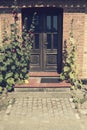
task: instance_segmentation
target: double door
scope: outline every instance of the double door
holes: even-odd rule
[[[33,8],[31,9],[27,9],[26,13],[28,18],[28,24],[27,22],[28,28],[29,28],[31,24],[31,20],[34,13],[35,12],[36,12],[35,19],[34,17],[35,25],[33,40],[33,43],[31,53],[31,59],[30,70],[35,71],[61,71],[62,61],[62,10],[57,8]]]

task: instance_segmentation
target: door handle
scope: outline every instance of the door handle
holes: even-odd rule
[[[49,42],[45,42],[44,45],[47,45],[48,43]]]
[[[43,44],[45,51],[47,48],[48,42],[44,42],[44,44]]]

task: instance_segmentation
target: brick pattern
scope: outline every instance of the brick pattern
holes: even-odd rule
[[[22,18],[21,11],[18,15],[18,23],[17,21],[18,25],[18,29],[20,35],[22,31]]]
[[[5,11],[4,9],[4,14],[2,10],[0,13],[0,43],[3,44],[1,43],[2,41],[3,34],[4,30],[4,26],[6,28],[7,36],[10,37],[11,32],[11,28],[10,25],[14,23],[14,19],[12,13],[11,14],[12,11],[8,9],[8,10],[7,12],[7,8]],[[17,23],[18,25],[18,27],[19,31],[18,29],[19,32],[17,33],[21,34],[22,26],[22,19],[21,21],[22,17],[21,19],[21,14],[19,11],[18,17],[19,19]],[[5,22],[4,23],[4,21],[5,21]],[[8,43],[8,42],[7,41],[7,43]]]
[[[10,29],[10,26],[13,22],[13,18],[11,13],[7,14],[9,13],[2,13],[4,14],[0,14],[0,27],[1,25],[0,30],[1,42],[2,40],[4,30],[5,32],[4,27],[6,28],[7,36],[9,37],[11,32],[10,31],[11,27]],[[7,43],[8,43],[8,42],[7,41]]]
[[[82,76],[82,72],[83,60],[83,49],[84,45],[83,47],[84,37],[84,33],[85,19],[85,14],[83,13],[64,13],[63,20],[63,44],[66,40],[66,44],[68,44],[69,33],[70,29],[70,24],[72,19],[74,19],[73,30],[74,36],[76,40],[77,38],[78,42],[78,53],[77,51],[78,56],[77,65],[78,63],[78,68],[80,72],[80,76]]]
[[[52,78],[58,78],[59,76],[60,75],[56,72],[30,72],[29,75],[30,77],[28,82],[27,83],[17,84],[13,87],[17,90],[16,88],[36,88],[36,90],[39,90],[37,88],[42,88],[40,89],[45,90],[45,88],[54,88],[52,89],[59,88],[70,88],[71,86],[71,84],[66,82],[67,81],[61,81],[56,83],[56,82],[49,81],[51,82],[49,83],[41,83],[41,78],[45,77]]]
[[[69,37],[70,24],[72,17],[74,20],[74,34],[75,38],[77,38],[79,42],[78,47],[78,64],[80,72],[79,76],[83,77],[83,74],[86,78],[87,76],[86,63],[87,63],[85,59],[87,59],[87,55],[86,53],[87,47],[86,43],[87,39],[86,29],[85,29],[87,25],[87,19],[85,15],[85,8],[87,5],[87,1],[85,0],[83,0],[79,2],[79,0],[78,1],[68,0],[61,1],[61,0],[30,0],[22,0],[22,3],[21,0],[18,0],[18,4],[21,8],[30,7],[59,7],[63,8],[64,12],[63,17],[63,44],[65,40],[67,43],[68,35]],[[12,11],[8,9],[3,13],[3,9],[0,9],[0,40],[3,32],[3,20],[5,16],[7,23],[6,27],[9,35],[10,30],[9,23],[10,25],[13,21],[12,14],[8,11]],[[0,7],[5,7],[7,6],[12,7],[13,3],[13,1],[12,0],[6,1],[0,1]],[[20,32],[18,33],[21,33],[22,27],[22,18],[21,11],[19,11],[19,22],[18,20],[19,28]]]
[[[85,22],[84,31],[85,29],[84,34],[85,32],[84,37],[84,45],[83,48],[84,46],[83,57],[83,76],[82,77],[87,79],[87,14],[85,14]],[[87,11],[86,10],[86,12],[87,12]]]
[[[38,93],[34,93],[36,94],[30,93],[25,93],[25,95],[21,94],[20,96],[16,96],[15,98],[15,102],[11,110],[10,109],[10,113],[7,118],[8,119],[18,118],[20,119],[26,117],[24,118],[28,119],[32,117],[38,116],[38,118],[42,118],[40,117],[47,119],[44,117],[49,117],[49,119],[53,117],[54,118],[58,117],[56,118],[58,119],[62,118],[69,119],[75,119],[76,117],[75,118],[75,113],[73,108],[74,104],[70,103],[69,98],[69,96],[62,96],[62,93],[60,97],[59,95],[55,93],[56,94],[50,93],[52,94],[46,93],[48,94],[44,93],[40,93],[40,92]],[[9,106],[7,109],[8,112],[9,108]],[[6,119],[6,116],[5,117]]]

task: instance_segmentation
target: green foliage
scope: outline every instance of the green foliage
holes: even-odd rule
[[[66,80],[67,80],[72,83],[73,83],[74,80],[75,82],[75,78],[76,80],[78,76],[77,67],[77,41],[75,41],[73,34],[73,25],[72,27],[73,23],[73,19],[71,22],[71,27],[69,35],[68,44],[69,44],[67,48],[66,47],[66,52],[64,56],[65,58],[63,71],[61,75],[61,77],[62,77]]]
[[[30,54],[31,54],[30,52],[32,47],[33,39],[33,34],[32,34],[34,30],[34,18],[35,14],[34,14],[30,30],[29,31],[28,33],[26,30],[26,26],[24,23],[23,31],[21,37],[18,33],[18,26],[17,22],[18,18],[17,20],[18,15],[17,14],[16,9],[14,9],[13,12],[14,19],[14,23],[10,25],[11,27],[11,33],[10,37],[6,39],[7,34],[4,34],[7,32],[4,30],[3,46],[0,47],[0,84],[2,87],[6,87],[9,90],[11,90],[12,86],[17,82],[22,80],[22,81],[28,78],[29,69],[30,63]],[[27,19],[27,17],[25,20],[25,24]],[[6,44],[7,43],[9,44]]]
[[[78,93],[79,88],[81,92],[81,88],[83,87],[82,81],[78,78],[78,71],[77,56],[77,47],[78,43],[75,39],[73,33],[73,19],[71,22],[71,27],[69,35],[68,44],[69,44],[67,48],[66,49],[66,53],[64,53],[64,58],[65,58],[63,71],[62,72],[60,76],[60,77],[62,80],[66,80],[71,83],[71,89],[74,91],[73,96],[74,102],[80,102],[81,100],[77,93]]]
[[[64,62],[64,66],[63,71],[61,75],[62,78],[63,76],[62,80],[63,79],[67,80],[73,84],[78,77],[77,61],[77,42],[74,38],[73,33],[73,19],[71,22],[71,27],[69,35],[68,43],[68,47],[66,48],[66,52],[64,56],[65,57],[66,57]]]
[[[0,85],[0,93],[2,93],[3,89]]]

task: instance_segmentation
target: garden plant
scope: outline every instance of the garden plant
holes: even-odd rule
[[[83,85],[81,80],[78,75],[79,74],[78,67],[78,61],[77,57],[78,53],[77,55],[78,43],[78,39],[77,41],[74,37],[73,30],[73,24],[74,20],[72,18],[71,23],[71,25],[70,30],[68,42],[68,44],[67,42],[68,46],[66,46],[66,50],[64,54],[64,65],[63,70],[60,76],[60,77],[62,80],[66,80],[67,82],[71,83],[71,93],[73,100],[73,102],[78,103],[82,103],[85,97],[85,95],[82,91]]]
[[[12,90],[15,83],[24,81],[24,80],[28,79],[29,70],[30,62],[30,54],[32,46],[33,40],[34,23],[34,19],[35,13],[33,17],[31,26],[29,30],[26,30],[26,22],[27,18],[25,18],[22,34],[20,36],[18,28],[18,23],[17,25],[18,20],[17,5],[16,0],[15,1],[14,5],[15,5],[13,10],[12,13],[14,19],[14,23],[8,26],[12,27],[11,28],[10,33],[11,34],[8,38],[6,28],[5,26],[6,22],[3,23],[5,23],[4,25],[3,38],[2,43],[0,47],[0,90],[1,92],[3,88],[7,88],[8,91],[10,91]]]

